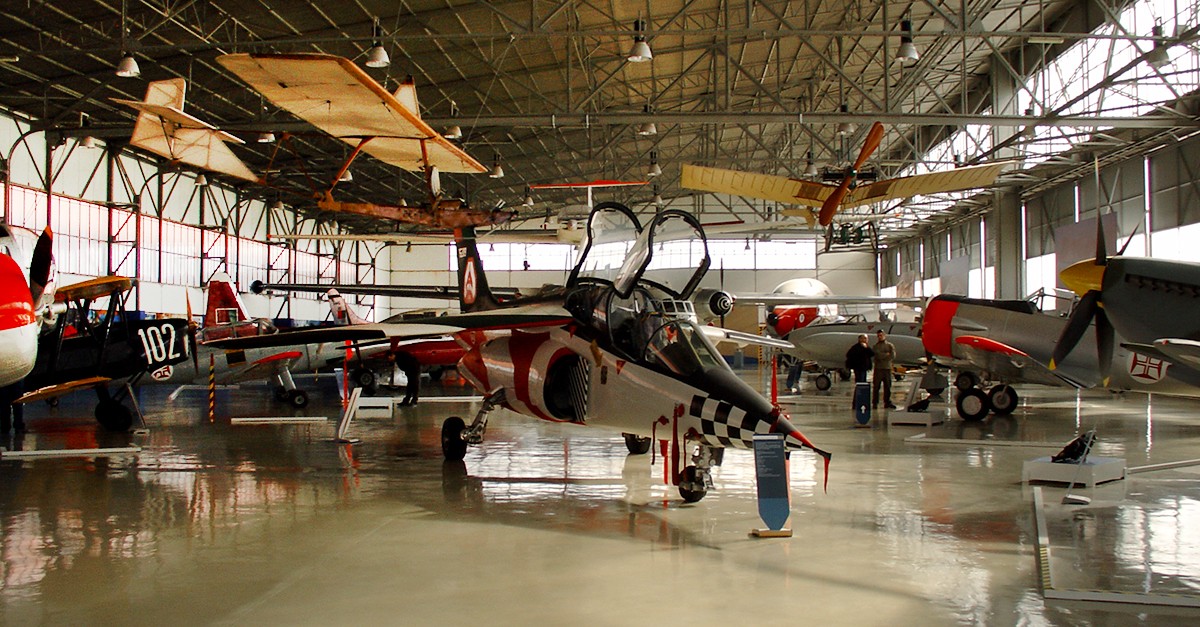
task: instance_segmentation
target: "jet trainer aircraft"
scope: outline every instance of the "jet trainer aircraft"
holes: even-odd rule
[[[458,417],[447,418],[442,427],[442,450],[447,459],[462,460],[470,444],[482,442],[490,412],[499,407],[544,420],[596,426],[669,444],[672,476],[686,502],[701,500],[712,485],[710,469],[719,462],[723,448],[751,448],[754,433],[783,433],[788,450],[810,449],[823,457],[827,473],[830,454],[817,448],[791,422],[790,417],[734,374],[708,338],[725,331],[695,324],[689,300],[710,264],[705,235],[696,218],[679,210],[662,211],[644,227],[629,208],[612,202],[598,204],[588,219],[588,242],[564,289],[565,296],[510,301],[511,307],[499,308],[489,289],[471,233],[463,233],[458,253],[463,314],[443,316],[413,323],[375,324],[296,332],[291,340],[376,339],[454,334],[467,349],[458,369],[485,397],[482,408],[469,425]],[[286,334],[269,337],[224,340],[212,343],[221,348],[276,345]],[[757,337],[760,343],[785,347],[785,342]],[[692,462],[681,467],[688,451]]]

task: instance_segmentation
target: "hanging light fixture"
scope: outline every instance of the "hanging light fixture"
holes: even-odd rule
[[[1161,69],[1171,63],[1168,52],[1169,44],[1164,42],[1158,41],[1157,38],[1163,37],[1163,29],[1161,25],[1155,25],[1152,29],[1152,33],[1156,40],[1153,47],[1145,56],[1147,63],[1156,69]]]
[[[916,64],[919,59],[919,53],[913,42],[912,33],[912,21],[904,18],[901,22],[901,43],[896,56],[896,60],[904,66],[911,66]]]
[[[280,211],[284,210],[285,207],[281,200],[277,199],[271,203],[270,208],[271,210]]]
[[[527,207],[532,207],[534,204],[534,200],[532,196],[532,192],[531,188],[527,186],[523,205]]]
[[[498,153],[496,153],[494,159],[494,164],[492,169],[488,177],[495,179],[502,178],[504,175],[504,171],[501,165],[500,160]]]
[[[207,187],[209,184],[207,177],[204,173],[198,173],[195,179],[195,187]]]
[[[645,22],[639,17],[634,23],[634,43],[627,58],[629,62],[636,63],[647,62],[653,60],[653,54],[648,44],[644,35],[645,29]]]
[[[651,151],[650,156],[650,167],[647,173],[647,178],[652,178],[661,175],[663,172],[657,160],[657,155],[656,151]]]
[[[380,40],[381,34],[379,20],[376,16],[373,23],[373,38],[372,45],[367,54],[367,58],[363,65],[370,68],[384,68],[390,66],[390,58],[387,52],[383,47]]]
[[[86,133],[78,142],[81,147],[90,149],[97,147],[97,140],[90,133]],[[86,131],[86,130],[90,125],[90,117],[85,113],[80,112],[80,128]]]
[[[276,141],[276,137],[273,132],[267,131],[258,134],[255,141],[258,143],[272,143]]]
[[[854,130],[854,124],[848,121],[842,121],[837,124],[836,131],[837,134],[843,136],[851,134]],[[840,105],[839,112],[843,114],[848,114],[848,105],[844,103]]]
[[[637,134],[643,136],[649,136],[656,135],[657,131],[655,123],[652,121],[646,121],[639,126],[637,130]],[[648,104],[644,106],[643,112],[649,115],[653,113],[652,107]]]
[[[126,78],[132,78],[140,76],[140,69],[136,60],[126,46],[127,23],[126,18],[126,2],[122,0],[121,7],[121,40],[122,58],[118,64],[115,72],[116,76]]]
[[[659,188],[656,183],[653,187],[654,194],[652,200],[653,203],[656,207],[660,208],[664,205],[664,201],[659,192]]]
[[[461,127],[456,124],[451,124],[445,131],[443,135],[446,139],[457,140],[461,139],[463,135]],[[455,101],[450,101],[450,116],[453,118],[459,115],[458,107]]]
[[[804,172],[805,176],[816,177],[819,173],[813,158],[813,153],[811,150],[807,152],[806,168]]]
[[[349,183],[353,182],[353,176],[350,170],[347,169],[339,176],[338,181],[340,183]]]

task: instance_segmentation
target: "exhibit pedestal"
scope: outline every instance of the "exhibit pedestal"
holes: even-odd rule
[[[1052,463],[1050,457],[1043,457],[1023,462],[1022,482],[1040,481],[1073,484],[1081,484],[1091,488],[1098,484],[1125,478],[1126,463],[1124,458],[1097,457],[1091,456],[1082,465],[1070,463]]]
[[[888,418],[887,422],[889,427],[893,425],[917,425],[929,427],[945,422],[945,411],[908,412],[902,409],[888,411]]]

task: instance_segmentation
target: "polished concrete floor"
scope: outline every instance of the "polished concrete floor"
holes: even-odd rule
[[[697,504],[686,504],[662,480],[662,459],[627,455],[620,437],[597,429],[544,423],[502,412],[493,417],[485,444],[472,448],[463,464],[442,463],[438,428],[445,415],[473,416],[475,401],[427,398],[419,406],[359,419],[350,427],[357,444],[332,444],[333,424],[232,426],[228,416],[281,415],[262,387],[222,390],[216,423],[209,424],[200,390],[169,400],[167,388],[147,387],[139,392],[149,430],[119,437],[97,433],[85,395],[28,411],[29,432],[0,444],[22,450],[141,446],[137,454],[0,461],[0,624],[472,624],[621,625],[631,624],[1094,625],[1195,622],[1191,609],[1044,600],[1039,585],[1032,487],[1021,482],[1022,462],[1053,453],[1080,429],[1098,429],[1097,455],[1125,458],[1130,467],[1200,458],[1200,419],[1194,401],[1022,387],[1022,405],[1012,417],[968,426],[955,417],[936,427],[890,425],[878,414],[870,429],[852,429],[845,390],[781,398],[810,439],[834,454],[827,494],[822,491],[820,466],[812,455],[795,455],[791,464],[793,538],[758,540],[752,454],[732,450],[715,474],[717,488]],[[1063,505],[1065,485],[1042,485],[1054,587],[1166,596],[1190,602],[1200,583],[1200,466],[1131,474],[1127,479],[1072,492],[1092,498],[1090,505]],[[308,415],[339,415],[337,391],[329,380],[317,382]],[[470,390],[450,384],[426,387],[428,396],[462,397]]]

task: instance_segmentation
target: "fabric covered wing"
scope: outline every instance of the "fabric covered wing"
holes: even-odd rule
[[[688,164],[682,166],[681,187],[693,190],[728,194],[763,199],[783,203],[804,205],[818,209],[836,187],[815,182],[803,181],[787,177],[736,171]]]
[[[362,150],[383,162],[411,171],[421,170],[427,162],[442,172],[483,173],[486,168],[422,121],[416,107],[415,90],[406,85],[395,95],[386,91],[382,86],[348,59],[324,54],[231,54],[218,57],[218,62],[243,80],[273,103],[331,135],[355,147],[369,138]]]
[[[906,199],[916,195],[945,193],[992,186],[1000,173],[1010,162],[998,162],[988,164],[958,168],[950,170],[877,181],[869,184],[861,184],[850,193],[840,206],[844,209],[890,200]]]

